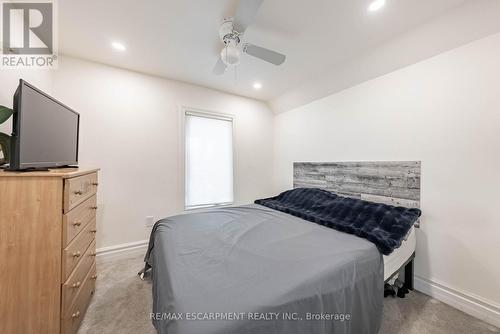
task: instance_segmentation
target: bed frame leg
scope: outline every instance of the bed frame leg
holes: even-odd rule
[[[408,263],[406,265],[404,271],[404,284],[403,286],[407,289],[413,291],[414,289],[414,259],[413,259]]]

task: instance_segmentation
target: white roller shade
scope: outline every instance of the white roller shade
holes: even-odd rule
[[[233,157],[232,134],[232,119],[228,118],[190,112],[186,112],[185,122],[185,208],[191,208],[214,205],[233,203]]]

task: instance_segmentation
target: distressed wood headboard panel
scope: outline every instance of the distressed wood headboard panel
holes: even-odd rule
[[[330,163],[320,162],[294,162],[294,188],[305,187],[321,188],[348,197],[353,197],[375,202],[407,207],[420,207],[420,189],[421,167],[420,161],[386,161],[382,162],[334,162]]]

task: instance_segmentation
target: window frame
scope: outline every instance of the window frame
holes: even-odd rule
[[[184,211],[189,211],[217,207],[223,207],[232,205],[235,203],[236,189],[235,174],[236,176],[235,151],[235,137],[234,133],[235,127],[235,118],[233,114],[212,111],[186,106],[180,106],[180,125],[181,129],[180,134],[180,167],[182,175],[182,183],[181,187],[183,196],[182,199],[182,206]],[[233,194],[231,202],[217,203],[213,203],[194,206],[186,206],[186,185],[187,181],[186,168],[186,117],[187,115],[227,121],[231,121],[231,130],[232,134],[231,139],[232,143],[232,186],[233,184],[232,190]]]

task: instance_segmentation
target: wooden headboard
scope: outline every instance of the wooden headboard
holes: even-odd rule
[[[294,178],[293,182],[294,188],[305,187],[321,188],[348,197],[353,197],[375,202],[407,207],[420,207],[420,188],[421,166],[420,161],[386,161],[382,162],[334,162],[330,163],[320,162],[294,162]]]

